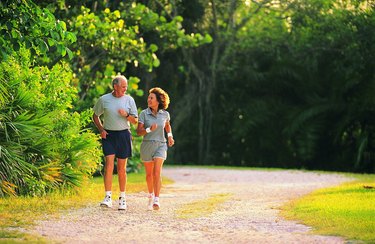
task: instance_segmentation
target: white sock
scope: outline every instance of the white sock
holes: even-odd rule
[[[110,196],[111,198],[112,192],[113,191],[106,191],[105,194],[106,192],[106,196]]]
[[[125,198],[125,192],[120,192],[120,196],[121,198]]]
[[[159,197],[155,197],[154,200],[154,202],[158,202],[159,201]]]
[[[148,193],[148,198],[153,198],[154,197],[154,193]]]

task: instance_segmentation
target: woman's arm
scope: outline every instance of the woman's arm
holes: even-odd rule
[[[142,123],[138,123],[137,131],[137,135],[139,136],[143,136],[150,132],[155,130],[157,128],[157,124],[156,123],[151,125],[149,128],[144,128],[144,124]]]
[[[169,121],[166,121],[165,126],[165,131],[167,132],[168,142],[168,146],[172,147],[174,145],[174,141],[172,132],[172,128]]]
[[[136,131],[138,136],[145,136],[143,135],[147,134],[146,129],[145,131],[144,124],[142,123],[138,123],[137,129]]]

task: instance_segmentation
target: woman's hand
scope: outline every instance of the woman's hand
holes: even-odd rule
[[[174,141],[173,137],[169,136],[168,139],[168,146],[171,147],[174,145]]]
[[[155,123],[150,126],[150,130],[153,131],[157,129],[158,125]]]

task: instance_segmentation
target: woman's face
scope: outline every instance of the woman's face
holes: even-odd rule
[[[158,102],[155,94],[154,93],[150,93],[148,97],[147,103],[148,101],[148,107],[155,108],[157,108],[159,104],[159,102]]]

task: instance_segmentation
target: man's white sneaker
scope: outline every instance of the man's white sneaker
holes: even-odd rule
[[[101,208],[102,207],[112,208],[112,201],[111,196],[107,195],[106,195],[104,199],[100,204]]]
[[[148,199],[148,205],[147,206],[148,210],[153,210],[153,206],[154,198],[153,196],[149,196]]]
[[[124,197],[120,197],[119,200],[119,205],[118,210],[126,210],[127,208],[126,199]]]
[[[159,210],[160,206],[160,203],[158,198],[155,198],[153,204],[153,209],[155,210]]]

